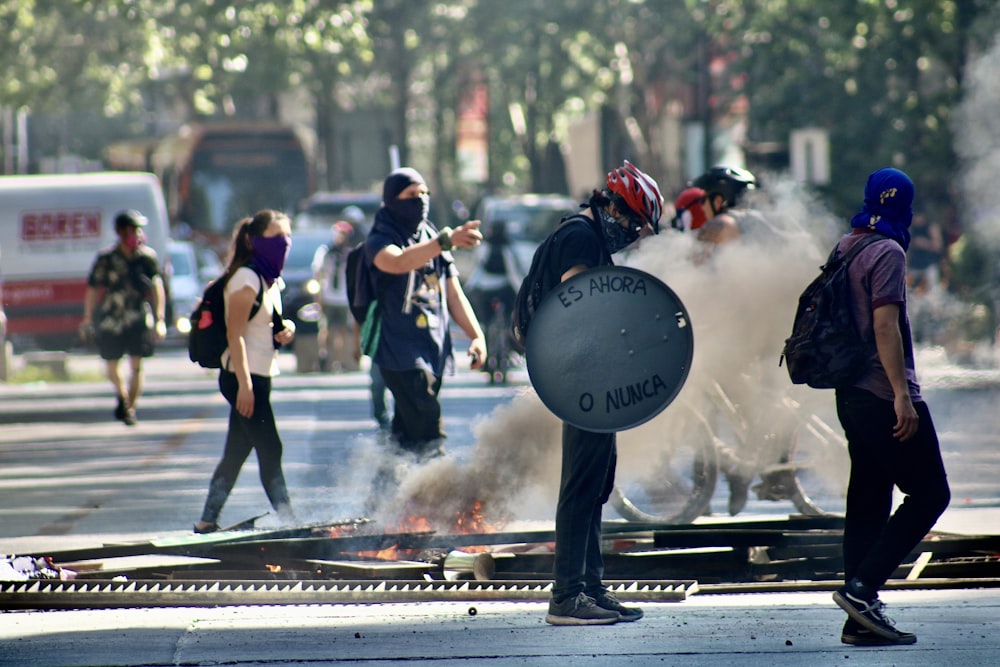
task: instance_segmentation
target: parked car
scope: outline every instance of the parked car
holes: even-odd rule
[[[6,332],[7,322],[5,313],[3,307],[3,279],[2,268],[0,268],[0,382],[6,382],[12,369],[12,347],[6,339]]]
[[[167,286],[169,297],[167,313],[172,333],[186,336],[192,327],[188,318],[208,282],[222,274],[224,268],[218,258],[212,250],[188,241],[168,240]]]
[[[481,221],[481,231],[486,238],[490,238],[492,225],[499,221],[503,221],[515,255],[522,269],[522,274],[526,272],[536,248],[558,224],[562,218],[579,210],[578,201],[566,195],[533,193],[517,195],[493,195],[484,197],[476,207],[474,218]],[[483,243],[472,253],[462,251],[455,253],[455,260],[465,284],[471,278],[476,267],[489,255],[489,244]]]
[[[298,370],[303,373],[314,369],[318,364],[318,358],[314,364],[312,359],[318,352],[314,349],[323,311],[315,299],[320,290],[320,285],[313,275],[312,264],[318,250],[332,241],[332,234],[329,228],[320,228],[306,231],[298,230],[293,231],[291,248],[282,273],[285,286],[282,296],[282,301],[285,318],[292,320],[296,326],[296,339],[289,348],[296,354]]]
[[[331,225],[339,220],[346,220],[354,225],[354,232],[349,241],[352,245],[364,239],[373,224],[375,214],[381,206],[381,196],[376,193],[359,193],[318,191],[300,202],[294,221],[296,230],[328,230]],[[359,219],[351,219],[358,214],[344,211],[353,207],[359,210],[363,217]]]

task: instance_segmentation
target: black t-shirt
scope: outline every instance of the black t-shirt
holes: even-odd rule
[[[596,228],[595,222],[583,216],[575,215],[564,222],[553,234],[553,249],[549,266],[549,277],[553,285],[561,282],[562,275],[571,268],[581,264],[590,268],[613,264],[611,256],[607,251],[602,237]]]
[[[389,244],[404,249],[435,237],[438,231],[426,221],[421,223],[413,236],[405,236],[388,219],[380,214],[367,238],[365,247],[366,261],[372,266],[382,316],[379,343],[373,360],[381,367],[392,371],[426,370],[439,377],[443,375],[452,356],[452,347],[449,325],[450,320],[446,302],[447,280],[458,275],[450,252],[443,252],[415,270],[401,274],[386,274],[374,267],[374,257]]]

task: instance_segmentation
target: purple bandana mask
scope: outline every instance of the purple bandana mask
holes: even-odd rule
[[[291,247],[291,239],[283,235],[268,237],[251,237],[254,254],[253,263],[269,286],[280,276]]]

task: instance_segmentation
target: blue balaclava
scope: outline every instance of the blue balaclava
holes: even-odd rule
[[[909,229],[912,219],[912,203],[914,195],[914,186],[910,178],[903,172],[894,168],[884,168],[871,173],[867,181],[863,208],[851,219],[851,226],[878,232],[896,240],[906,251],[910,241]]]
[[[414,234],[421,221],[427,218],[429,207],[429,196],[423,195],[414,199],[399,200],[398,195],[412,184],[418,184],[425,185],[425,181],[419,172],[413,168],[405,167],[394,170],[384,180],[382,200],[385,209],[389,212],[394,223],[408,235]]]

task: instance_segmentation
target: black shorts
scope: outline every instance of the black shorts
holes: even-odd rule
[[[349,323],[349,310],[347,305],[323,305],[323,310],[327,323],[328,327],[346,327]]]
[[[119,334],[104,332],[98,332],[96,343],[100,357],[105,360],[117,360],[126,355],[130,357],[142,357],[147,358],[153,356],[154,344],[154,332],[142,325],[126,330]]]

